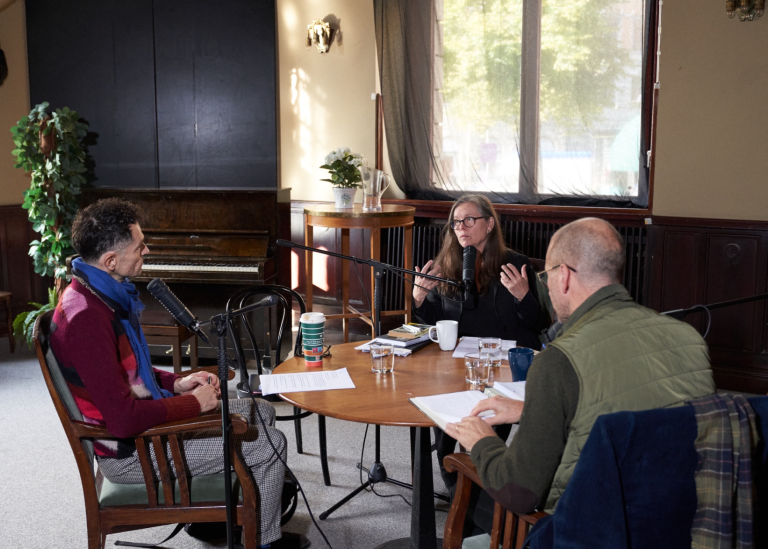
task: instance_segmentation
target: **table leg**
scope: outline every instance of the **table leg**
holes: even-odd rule
[[[434,509],[431,446],[430,427],[416,427],[416,451],[414,467],[414,485],[412,503],[411,530],[411,547],[419,549],[436,549],[438,545],[436,537],[435,511]]]
[[[338,259],[341,272],[342,286],[342,314],[346,314],[349,301],[349,271],[350,265],[348,261],[343,259]],[[341,253],[344,255],[349,255],[350,241],[350,229],[341,229]],[[349,343],[349,319],[342,317],[342,322],[344,343]]]
[[[370,239],[371,259],[375,261],[380,261],[380,251],[381,231],[380,224],[377,219],[376,222],[372,225],[371,230]],[[374,269],[371,269],[371,286],[372,296],[375,286],[375,274]],[[371,305],[371,320],[375,319],[375,299]],[[376,337],[375,329],[376,331],[375,320],[372,329],[372,337]]]
[[[310,251],[305,251],[305,303],[307,312],[312,312],[313,286],[312,273],[313,275],[313,253]],[[308,222],[308,217],[305,212],[304,219],[305,247],[313,247],[313,227]]]
[[[177,375],[181,374],[182,360],[182,347],[181,336],[178,336],[172,347],[172,351],[173,369],[175,374]]]
[[[404,269],[413,270],[413,225],[406,225],[404,232]],[[413,288],[409,283],[404,283],[405,322],[407,323],[411,322],[412,310],[412,294]]]
[[[198,367],[198,343],[196,335],[191,338],[190,343],[190,366],[194,369]]]

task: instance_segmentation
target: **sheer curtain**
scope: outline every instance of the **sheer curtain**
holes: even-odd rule
[[[653,71],[646,66],[647,41],[655,16],[655,4],[641,0],[557,2],[553,0],[374,0],[376,37],[388,146],[393,175],[410,199],[451,199],[465,191],[487,192],[493,202],[637,206],[647,206],[648,171],[645,160],[649,126],[646,122],[651,103],[645,95]]]

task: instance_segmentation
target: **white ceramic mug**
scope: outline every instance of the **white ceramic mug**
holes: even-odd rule
[[[430,327],[429,334],[430,339],[435,342],[438,342],[441,350],[446,351],[451,351],[455,349],[457,343],[458,331],[458,321],[444,320],[436,322],[436,326]],[[433,330],[435,330],[437,338],[432,337]]]

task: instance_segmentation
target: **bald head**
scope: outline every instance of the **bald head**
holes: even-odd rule
[[[608,222],[595,218],[584,218],[565,225],[557,231],[550,242],[548,253],[548,266],[552,267],[559,264],[565,264],[577,270],[582,283],[593,288],[599,288],[610,284],[621,283],[625,261],[625,252],[622,238],[616,229]]]

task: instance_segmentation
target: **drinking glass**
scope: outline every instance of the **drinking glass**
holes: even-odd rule
[[[468,354],[464,356],[465,364],[465,380],[473,386],[488,384],[490,357],[487,353],[479,353],[477,354]]]
[[[375,343],[370,345],[370,352],[372,363],[372,372],[379,373],[385,374],[393,371],[394,367],[394,349],[393,345]]]
[[[499,338],[482,338],[478,340],[479,349],[479,353],[486,353],[489,355],[491,368],[498,368],[501,366],[502,356],[502,340]]]

